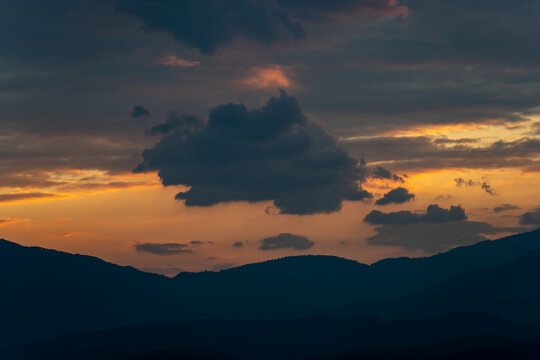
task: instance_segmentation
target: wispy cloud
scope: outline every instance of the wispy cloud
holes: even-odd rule
[[[248,87],[255,88],[270,88],[274,87],[279,88],[286,88],[291,87],[292,83],[283,67],[277,65],[272,66],[256,68],[252,69],[251,74],[247,77],[241,80],[241,84]]]
[[[177,67],[188,68],[194,67],[200,65],[200,62],[198,61],[187,60],[183,58],[180,58],[173,54],[174,55],[165,55],[161,57],[158,59],[158,63],[165,66]]]

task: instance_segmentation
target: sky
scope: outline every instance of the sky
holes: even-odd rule
[[[369,263],[388,257],[431,255],[456,247],[540,227],[540,37],[540,2],[533,0],[310,0],[128,0],[68,1],[6,0],[0,8],[0,237],[17,243],[97,256],[108,261],[170,276],[182,271],[217,270],[290,255],[329,254]]]

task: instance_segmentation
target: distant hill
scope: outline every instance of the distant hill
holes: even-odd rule
[[[0,347],[70,332],[107,329],[133,324],[203,319],[236,319],[271,320],[324,315],[356,316],[361,315],[381,315],[388,319],[404,317],[423,317],[446,314],[459,310],[490,312],[512,320],[527,318],[531,321],[539,321],[540,287],[514,263],[525,261],[523,269],[535,271],[535,251],[540,251],[540,230],[459,248],[432,257],[413,259],[405,258],[384,260],[369,266],[353,261],[330,256],[307,256],[291,257],[243,266],[218,272],[182,273],[172,279],[142,272],[130,267],[120,267],[89,256],[76,255],[34,247],[25,247],[0,239],[0,280],[4,296],[0,298]],[[468,281],[476,277],[484,284],[493,284],[490,298],[480,296],[461,299],[465,305],[457,307],[454,302],[443,300],[469,293],[465,289],[480,288]],[[505,313],[501,304],[514,304],[527,311]],[[526,292],[506,291],[521,283]],[[425,309],[413,305],[419,301],[425,303]],[[497,284],[501,284],[499,291],[495,291]],[[506,275],[504,283],[498,281]]]

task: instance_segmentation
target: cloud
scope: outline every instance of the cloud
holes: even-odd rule
[[[535,210],[523,213],[520,217],[520,224],[525,225],[540,225],[540,207],[536,209]]]
[[[459,187],[465,186],[472,187],[479,186],[487,193],[491,195],[496,195],[496,194],[491,185],[485,179],[485,177],[481,178],[484,180],[481,182],[477,182],[470,179],[466,180],[460,177],[453,180],[456,182],[456,186]]]
[[[282,39],[306,39],[306,34],[301,24],[290,18],[289,14],[272,1],[232,0],[227,1],[215,0],[182,1],[170,0],[127,0],[117,2],[117,10],[135,15],[143,24],[142,29],[152,32],[164,32],[173,36],[175,40],[189,48],[196,48],[205,54],[212,54],[219,48],[233,42],[236,38],[240,37],[264,44],[272,44]]]
[[[193,61],[187,60],[183,58],[180,58],[173,54],[174,55],[165,55],[159,58],[157,62],[162,65],[167,66],[175,67],[188,68],[194,67],[199,65],[201,63],[198,61]]]
[[[302,40],[307,38],[306,31],[300,20],[315,22],[340,22],[344,19],[375,17],[397,14],[406,15],[408,8],[399,4],[396,0],[341,0],[335,1],[275,0],[230,0],[226,1],[214,0],[183,1],[167,0],[121,0],[115,5],[118,11],[135,15],[142,23],[142,29],[146,31],[170,34],[176,41],[189,48],[195,48],[206,54],[213,54],[218,49],[231,43],[236,39],[241,38],[267,45],[291,39]]]
[[[377,205],[386,205],[394,203],[397,204],[405,203],[414,199],[415,195],[409,192],[409,190],[401,187],[392,190],[385,194],[382,198],[378,199],[375,203]]]
[[[16,201],[25,200],[29,200],[49,198],[57,197],[57,195],[56,194],[48,193],[32,192],[28,192],[30,193],[8,193],[0,194],[0,203]]]
[[[421,223],[437,223],[461,221],[468,219],[462,206],[451,206],[450,209],[444,209],[435,204],[432,204],[427,207],[426,213],[422,213],[407,211],[402,211],[386,213],[376,210],[374,210],[367,215],[364,219],[365,222],[377,225],[401,225]]]
[[[157,171],[164,186],[177,185],[190,186],[189,190],[178,193],[175,199],[184,200],[186,206],[209,206],[224,202],[237,201],[272,201],[282,214],[296,214],[301,215],[339,211],[344,200],[359,201],[372,197],[358,184],[365,180],[366,170],[362,164],[336,145],[335,140],[320,127],[306,118],[295,98],[282,91],[280,97],[273,97],[260,109],[248,111],[243,104],[226,104],[211,110],[208,121],[196,129],[174,129],[152,148],[143,152],[143,161],[135,168],[135,172]]]
[[[498,140],[487,146],[475,147],[460,145],[445,147],[435,145],[432,138],[423,136],[415,137],[381,137],[361,138],[341,141],[340,145],[356,156],[367,158],[369,162],[388,163],[402,170],[446,169],[453,168],[461,169],[465,168],[474,169],[520,168],[524,170],[533,170],[540,167],[540,139],[530,138],[523,138],[513,141]]]
[[[359,17],[367,17],[387,15],[408,15],[408,8],[395,0],[335,0],[331,1],[303,0],[277,0],[277,3],[292,13],[297,18],[315,22],[337,20]]]
[[[397,246],[402,247],[408,250],[422,250],[432,253],[444,251],[454,246],[467,245],[473,244],[488,239],[483,235],[490,235],[509,232],[518,232],[523,230],[520,228],[498,228],[483,222],[459,221],[439,223],[414,223],[403,225],[385,225],[375,229],[377,234],[367,239],[368,243],[372,245],[387,246]]]
[[[498,213],[506,211],[521,209],[518,206],[510,204],[502,204],[498,206],[493,208],[494,213]]]
[[[286,88],[291,86],[291,82],[283,70],[281,66],[276,65],[276,66],[267,67],[263,68],[255,68],[252,75],[242,80],[241,83],[245,86],[253,88],[258,88],[262,89],[267,88]]]
[[[394,174],[385,168],[381,166],[376,167],[370,171],[370,176],[374,178],[392,180],[392,181],[404,183],[405,181],[404,177]]]
[[[186,115],[181,116],[172,112],[168,117],[165,123],[162,123],[151,127],[147,132],[148,135],[167,134],[173,131],[178,131],[186,133],[192,132],[192,131],[197,129],[202,125],[198,118],[194,116]]]
[[[233,245],[233,247],[238,248],[242,247],[244,246],[243,242],[239,241],[237,243],[236,241]]]
[[[135,105],[130,113],[130,114],[132,117],[133,118],[137,118],[143,116],[150,116],[150,111],[144,107],[139,105],[136,106]]]
[[[138,243],[134,245],[135,250],[140,253],[147,253],[155,255],[163,255],[161,256],[181,254],[193,253],[188,244],[176,243]]]
[[[314,242],[309,240],[307,237],[299,235],[295,235],[287,233],[281,233],[281,234],[261,240],[261,245],[258,250],[275,250],[284,249],[288,248],[296,250],[306,250],[311,248],[314,244]]]

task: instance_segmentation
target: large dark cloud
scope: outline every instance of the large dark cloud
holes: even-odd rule
[[[143,152],[144,161],[136,167],[135,172],[157,171],[165,186],[174,185],[191,186],[189,190],[177,194],[176,199],[185,200],[186,206],[209,206],[223,202],[236,201],[272,201],[283,214],[304,214],[327,213],[339,210],[343,200],[359,201],[372,196],[358,185],[366,176],[366,168],[337,146],[334,140],[322,128],[307,120],[295,98],[282,92],[280,97],[272,97],[265,106],[257,110],[248,111],[244,105],[234,104],[223,105],[211,110],[207,123],[192,131],[176,130],[165,137],[152,148]]]
[[[230,43],[238,36],[250,39],[265,44],[271,44],[284,37],[290,37],[301,40],[307,36],[301,24],[290,18],[289,14],[272,1],[250,0],[231,0],[225,1],[215,0],[182,1],[170,0],[129,0],[118,2],[117,7],[119,11],[130,13],[142,19],[144,30],[169,33],[179,42],[190,48],[196,48],[206,54],[212,54],[220,47]]]
[[[281,234],[261,240],[261,244],[258,250],[275,250],[284,249],[288,248],[296,250],[306,250],[311,248],[315,243],[304,236],[285,233],[281,233]]]
[[[397,246],[402,247],[408,250],[423,250],[430,253],[440,252],[452,247],[456,246],[473,244],[487,239],[485,235],[491,235],[508,232],[518,232],[524,230],[521,228],[498,228],[484,222],[462,221],[455,221],[443,223],[418,223],[403,225],[386,225],[376,228],[377,234],[367,239],[369,244],[384,246]]]
[[[342,17],[371,16],[380,16],[390,14],[407,14],[407,8],[392,0],[341,0],[335,1],[275,0],[230,0],[226,1],[214,0],[185,1],[165,0],[121,0],[116,5],[117,10],[135,15],[142,21],[144,30],[156,32],[164,32],[171,35],[179,42],[190,48],[196,48],[206,54],[212,54],[219,48],[233,42],[237,37],[246,38],[264,44],[271,44],[283,39],[305,39],[307,35],[305,28],[297,19],[310,21],[339,22]]]
[[[525,225],[540,225],[540,207],[535,210],[523,213],[520,217],[520,224]]]
[[[365,222],[377,225],[400,225],[422,223],[437,223],[461,221],[468,219],[462,206],[451,206],[450,209],[444,209],[435,204],[430,204],[425,213],[406,211],[402,211],[386,213],[376,210],[374,210],[367,215],[364,219]]]
[[[382,198],[378,199],[374,204],[378,205],[401,204],[412,200],[416,196],[408,191],[410,190],[400,187],[391,190],[385,194]]]
[[[178,130],[187,133],[197,129],[201,124],[198,118],[194,116],[186,115],[180,115],[173,113],[168,116],[168,117],[165,123],[162,123],[151,127],[146,133],[150,135],[163,134],[167,134],[175,130]]]

